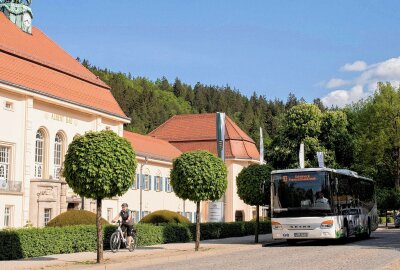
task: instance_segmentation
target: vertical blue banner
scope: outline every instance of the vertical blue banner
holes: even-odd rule
[[[218,157],[225,161],[225,113],[221,113],[217,112],[216,117],[216,121],[217,141],[216,139],[217,147]],[[208,206],[209,213],[208,214],[208,222],[224,222],[224,210],[225,194],[220,200],[216,201],[210,202]]]
[[[217,129],[217,145],[218,157],[222,159],[223,160],[225,160],[225,150],[224,152],[225,146],[225,113],[221,113],[217,112],[217,117],[216,121],[217,121],[216,125]]]

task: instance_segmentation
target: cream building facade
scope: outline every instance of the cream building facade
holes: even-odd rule
[[[215,114],[177,116],[172,118],[147,136],[137,134],[123,130],[123,125],[130,122],[112,95],[109,87],[35,27],[12,20],[10,11],[22,12],[14,16],[32,15],[30,8],[21,3],[0,4],[0,202],[0,229],[9,227],[44,226],[53,218],[64,211],[82,208],[95,212],[96,205],[93,200],[81,198],[72,191],[60,174],[65,154],[74,137],[89,131],[112,130],[130,141],[137,155],[136,183],[122,196],[104,200],[102,216],[109,221],[119,212],[121,203],[126,202],[134,213],[133,218],[137,221],[148,213],[164,209],[180,213],[195,222],[195,203],[177,198],[173,192],[169,180],[173,159],[184,152],[197,149],[203,149],[216,153]],[[242,169],[252,163],[258,162],[258,152],[253,141],[228,118],[227,124],[226,151],[225,162],[228,168],[228,189],[225,196],[224,207],[224,221],[248,220],[253,219],[255,208],[246,204],[238,198],[236,190],[236,177]],[[201,221],[206,222],[209,216],[209,202],[203,202],[201,206]],[[170,134],[166,129],[171,123],[184,131],[179,134]],[[20,9],[15,9],[6,5],[17,5]]]
[[[31,34],[23,32],[0,12],[0,120],[0,227],[21,227],[27,225],[42,226],[55,216],[77,204],[77,199],[59,174],[68,145],[76,135],[91,131],[110,129],[123,136],[123,124],[130,121],[123,113],[109,91],[108,87],[34,27]],[[102,100],[97,100],[95,91],[100,91]],[[101,102],[106,103],[110,108],[100,107]],[[105,205],[113,204],[113,200],[108,200]],[[76,86],[83,89],[72,89]],[[57,60],[59,57],[65,64]],[[71,96],[66,95],[71,91]]]

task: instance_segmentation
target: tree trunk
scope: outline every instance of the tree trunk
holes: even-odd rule
[[[97,199],[97,210],[96,217],[97,237],[97,263],[102,263],[103,261],[103,237],[101,221],[102,205],[102,199],[98,198]]]
[[[200,201],[197,202],[196,215],[196,236],[195,247],[195,251],[197,251],[199,250],[200,240]]]
[[[85,209],[84,204],[85,203],[84,200],[84,196],[82,196],[81,201],[81,210],[84,210]]]
[[[396,163],[396,171],[395,184],[395,188],[396,190],[400,190],[400,148],[397,148]]]
[[[259,241],[259,205],[257,205],[256,208],[256,217],[255,232],[255,243],[258,243]]]
[[[385,210],[386,224],[386,229],[388,226],[388,219],[387,210]]]

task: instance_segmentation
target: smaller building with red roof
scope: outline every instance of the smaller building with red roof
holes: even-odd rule
[[[244,203],[237,195],[236,178],[240,171],[245,167],[253,163],[259,163],[259,153],[254,141],[227,116],[225,122],[225,163],[228,169],[228,187],[224,199],[224,220],[228,222],[232,221],[249,220],[253,219],[255,208]],[[206,150],[217,155],[217,140],[216,113],[208,114],[187,114],[174,116],[148,134],[150,136],[167,141],[181,151],[184,152],[196,150]],[[207,202],[202,202],[202,220],[205,221],[209,219],[209,208],[210,204]]]

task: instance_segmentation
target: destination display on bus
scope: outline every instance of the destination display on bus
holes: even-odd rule
[[[313,181],[317,180],[317,175],[313,174],[306,174],[302,173],[304,174],[292,174],[282,175],[282,181],[286,182],[291,181]]]

